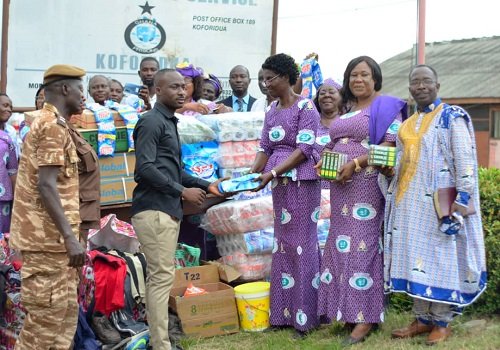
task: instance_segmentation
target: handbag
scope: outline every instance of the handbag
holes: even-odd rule
[[[455,187],[448,187],[446,188],[440,188],[434,192],[433,197],[434,204],[439,220],[446,216],[451,216],[451,207],[455,200],[457,196],[457,192]],[[467,211],[467,215],[471,215],[476,213],[473,201],[471,196],[468,204]]]

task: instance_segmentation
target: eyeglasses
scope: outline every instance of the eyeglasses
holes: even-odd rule
[[[262,85],[264,86],[268,86],[270,82],[271,82],[280,76],[280,74],[277,74],[277,75],[271,78],[267,79],[265,79],[262,81]]]
[[[422,84],[425,86],[430,86],[435,83],[435,81],[427,78],[428,79],[418,80],[414,80],[410,81],[410,86],[413,87],[417,87],[421,85]]]

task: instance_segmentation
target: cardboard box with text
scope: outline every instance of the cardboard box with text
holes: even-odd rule
[[[184,268],[176,270],[173,287],[170,294],[169,304],[177,313],[181,321],[183,329],[186,335],[194,337],[208,337],[239,332],[239,323],[235,300],[234,291],[232,287],[226,284],[219,282],[219,271],[217,266],[213,265],[205,265],[196,267]],[[207,293],[202,295],[185,297],[183,295],[190,282],[197,287],[205,289]]]
[[[133,191],[136,185],[133,176],[129,177],[117,177],[107,178],[101,179],[101,187],[100,185],[101,193],[101,205],[107,205],[121,203],[131,202],[132,200]]]
[[[121,152],[127,152],[129,148],[129,143],[127,131],[127,127],[116,127],[115,132],[116,132],[115,145],[115,154]],[[87,129],[79,128],[78,131],[82,136],[94,149],[97,154],[98,150],[98,129]]]
[[[107,178],[126,177],[134,176],[135,166],[136,162],[135,153],[115,153],[113,157],[107,157],[99,158],[100,173],[101,179]]]

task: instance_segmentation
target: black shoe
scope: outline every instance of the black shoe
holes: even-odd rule
[[[264,332],[264,333],[280,331],[286,329],[290,327],[288,326],[271,326],[262,331]]]
[[[181,345],[177,343],[171,343],[171,350],[184,350],[182,346],[181,348]]]
[[[305,339],[307,337],[308,333],[303,331],[297,330],[295,330],[292,336],[295,339]]]
[[[122,340],[120,335],[118,331],[112,326],[108,319],[105,315],[94,315],[91,320],[91,326],[93,330],[98,339],[104,344],[117,344]]]

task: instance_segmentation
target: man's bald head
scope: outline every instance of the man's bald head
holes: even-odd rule
[[[154,80],[154,84],[157,97],[157,101],[166,106],[169,110],[174,111],[180,108],[184,105],[186,96],[186,85],[183,76],[174,69],[161,69],[155,75]]]
[[[247,95],[250,82],[250,75],[248,70],[245,66],[237,65],[231,69],[230,73],[229,82],[232,89],[234,95],[240,98],[242,98]]]

